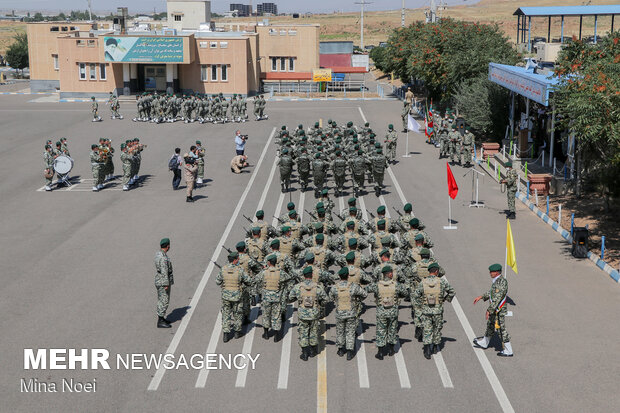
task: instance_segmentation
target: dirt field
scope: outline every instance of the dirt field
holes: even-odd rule
[[[18,22],[14,22],[0,21],[0,54],[4,55],[6,52],[6,50],[12,42],[13,37],[18,33],[25,32],[26,30],[26,24]]]

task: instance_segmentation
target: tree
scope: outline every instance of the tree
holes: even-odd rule
[[[553,94],[552,101],[555,105],[559,126],[570,130],[575,134],[577,141],[577,150],[582,162],[577,165],[579,175],[583,172],[584,178],[593,181],[608,200],[610,196],[620,196],[620,119],[620,31],[616,31],[599,40],[597,44],[590,44],[574,39],[564,47],[559,55],[555,73],[560,80]]]
[[[29,66],[28,53],[28,46],[27,35],[24,33],[19,33],[14,36],[14,41],[7,50],[6,55],[6,59],[8,64],[13,68],[18,70],[22,70]]]

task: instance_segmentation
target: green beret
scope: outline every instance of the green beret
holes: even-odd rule
[[[350,120],[347,124],[347,127],[351,127],[353,124],[352,120],[351,122]]]
[[[343,267],[338,271],[338,275],[340,276],[347,275],[347,276],[349,275],[349,271],[348,267]]]
[[[324,215],[326,212],[325,208],[317,208],[317,214],[322,215]]]
[[[332,119],[328,119],[328,124],[332,124],[333,120],[332,122]]]
[[[389,124],[388,127],[388,129],[393,129],[393,124]]]
[[[122,143],[121,142],[120,148],[123,149],[126,147],[126,144]]]
[[[281,130],[286,130],[286,126],[284,124],[281,128]]]
[[[319,122],[315,122],[314,126],[317,127],[319,127]]]
[[[322,190],[321,193],[323,195],[327,195],[329,192],[330,191],[326,188]]]
[[[264,216],[264,211],[262,210],[258,210],[255,215],[259,218]]]
[[[315,158],[318,158],[316,159],[320,158],[321,154],[320,153],[316,153],[315,156]]]
[[[289,202],[287,205],[287,209],[290,210],[294,209],[295,208],[295,204],[293,202]]]
[[[261,232],[261,228],[259,227],[255,227],[251,228],[252,233],[257,234],[259,234]]]
[[[384,245],[389,245],[391,243],[391,239],[390,236],[386,236],[381,239],[381,244]]]
[[[377,221],[377,226],[382,227],[380,226],[384,226],[386,225],[386,221],[385,219],[381,219]]]
[[[410,203],[406,203],[403,208],[405,212],[411,212],[412,210],[412,204]]]
[[[434,269],[439,269],[439,267],[438,263],[434,262],[430,264],[427,269],[429,270],[427,271],[430,271]]]
[[[392,267],[389,265],[384,265],[386,266],[382,267],[381,272],[383,274],[387,273],[392,272]]]
[[[508,167],[512,167],[512,163],[513,162],[509,161],[505,163],[505,166]]]
[[[352,198],[349,198],[347,202],[348,202],[348,205],[353,206],[356,204],[357,199],[354,197],[350,197]]]
[[[357,213],[357,208],[355,206],[352,206],[349,208],[349,212],[352,213]]]
[[[287,225],[286,225],[281,228],[282,233],[285,233],[291,231],[291,227]]]
[[[317,230],[321,229],[323,226],[324,225],[320,222],[316,222],[314,225],[314,228]]]
[[[291,217],[295,215],[297,215],[297,213],[295,209],[291,210],[288,213],[289,217]]]
[[[380,253],[379,256],[383,256],[387,254],[390,254],[391,256],[389,249],[385,248],[387,249],[383,249]]]
[[[280,243],[279,239],[275,239],[271,241],[270,244],[271,247],[275,246],[279,247]]]
[[[313,272],[313,270],[312,266],[308,266],[303,269],[303,275],[311,275]]]
[[[287,154],[288,152],[288,148],[283,148],[282,151],[283,154]]]
[[[452,124],[452,128],[454,131],[457,127],[456,126],[456,124]]]
[[[348,245],[349,247],[356,246],[357,244],[357,239],[355,238],[351,238],[350,240],[349,238]]]
[[[355,226],[355,222],[353,221],[348,221],[346,225],[348,227],[346,228],[351,228]]]
[[[416,240],[414,241],[422,241],[424,240],[424,236],[421,234],[417,234],[414,239]]]
[[[419,226],[419,219],[415,218],[412,218],[409,222],[410,225],[413,226]]]
[[[199,145],[201,145],[201,141],[200,140],[196,140],[196,142],[195,143]]]
[[[302,123],[301,125],[300,123],[298,126],[299,129],[302,129],[303,127]]]
[[[267,261],[273,263],[274,265],[277,261],[277,256],[275,255],[269,255],[266,259]]]
[[[315,239],[318,241],[323,241],[324,239],[324,234],[320,233],[316,235]]]
[[[304,256],[304,260],[307,261],[313,261],[315,258],[314,254],[310,252],[309,252]]]
[[[489,267],[489,271],[492,272],[496,272],[496,271],[500,272],[502,271],[502,267],[501,265],[496,263],[490,266]]]
[[[375,148],[381,148],[381,146],[380,142],[375,142]]]
[[[323,208],[325,207],[324,203],[321,201],[316,204],[316,209]]]
[[[339,150],[337,151],[336,152],[336,156],[341,156],[341,151]]]
[[[422,248],[420,251],[420,255],[426,255],[430,256],[430,250],[426,248]]]
[[[377,213],[380,214],[384,214],[386,210],[386,207],[383,205],[382,205],[377,208]]]
[[[368,127],[369,126],[369,122],[366,122],[365,125],[365,127]]]
[[[228,259],[231,260],[237,259],[239,256],[238,252],[234,251],[228,254]]]
[[[160,247],[164,248],[170,245],[170,239],[168,238],[164,238],[160,240]]]
[[[350,252],[346,254],[345,259],[348,261],[354,261],[355,259],[355,252],[351,251]]]
[[[241,241],[237,243],[235,247],[239,250],[240,249],[242,250],[246,248],[246,246],[245,242]]]
[[[61,142],[59,141],[57,141],[56,144],[56,146],[61,146]]]
[[[98,147],[98,145],[96,144],[92,144],[91,147],[91,149],[94,149]]]
[[[377,154],[382,154],[382,149],[380,148],[379,147],[376,151]]]
[[[93,100],[95,100],[95,97],[93,96],[90,98]]]
[[[362,155],[363,153],[363,151],[362,150],[358,150],[358,155]]]

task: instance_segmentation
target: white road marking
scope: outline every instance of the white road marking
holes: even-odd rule
[[[281,192],[278,201],[272,222],[272,226],[275,228],[279,228],[279,223],[278,219],[280,215],[285,195],[285,194]]]
[[[472,347],[487,378],[492,387],[498,401],[504,413],[515,412],[486,355],[483,350],[472,346]],[[470,342],[472,342],[476,337],[471,326],[456,297],[452,300],[452,305],[463,328]],[[406,205],[407,201],[397,180],[390,168],[387,168],[402,203]],[[360,107],[360,112],[364,120],[365,118]]]
[[[250,316],[251,323],[246,326],[246,329],[243,347],[242,354],[250,354],[252,347],[254,337],[256,330],[256,321],[258,317],[259,313],[259,307],[257,306],[251,309]],[[247,375],[249,368],[249,363],[244,368],[238,371],[235,387],[241,388],[245,387]]]
[[[361,108],[361,107],[358,106],[358,109],[362,118],[365,123],[367,122],[367,120]]]
[[[257,207],[256,211],[263,209],[263,206],[269,189],[277,167],[277,157],[276,160],[272,166],[268,179],[268,180],[259,200],[258,206]]]
[[[364,339],[362,327],[362,321],[361,318],[357,328],[358,338],[356,341],[356,345],[358,349],[356,355],[358,369],[359,381],[360,388],[369,388],[369,380],[368,371],[365,348],[363,341]],[[365,204],[364,198],[360,196],[359,200],[362,211],[362,216],[365,221],[368,221],[368,217]]]
[[[297,209],[298,215],[300,219],[300,223],[303,223],[304,210],[305,196],[305,192],[302,191],[300,195],[299,205],[298,205]]]
[[[254,182],[275,133],[276,128],[274,127],[270,136],[265,145],[255,169],[247,184],[227,225],[217,245],[206,269],[191,299],[187,313],[183,318],[166,351],[166,354],[174,354],[189,323],[214,268],[214,263],[218,258],[225,242],[233,227],[248,194]],[[153,391],[157,390],[166,370],[162,365],[155,373],[147,389]]]
[[[441,353],[439,352],[435,354],[434,353],[433,358],[440,375],[444,388],[454,388],[453,384]]]
[[[221,333],[222,327],[222,316],[221,311],[219,311],[217,317],[210,339],[209,343],[207,347],[206,354],[214,354],[216,350],[217,344]],[[195,386],[197,388],[204,388],[210,371],[209,369],[201,369],[198,376]]]
[[[288,385],[289,368],[292,340],[291,319],[293,315],[293,306],[288,303],[286,313],[286,319],[282,329],[288,333],[284,336],[281,355],[277,389],[287,389]]]

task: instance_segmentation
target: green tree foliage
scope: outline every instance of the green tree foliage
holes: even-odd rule
[[[370,59],[372,59],[377,69],[382,70],[380,71],[386,72],[386,60],[385,56],[386,48],[384,47],[375,47],[370,51],[369,55]]]
[[[28,46],[27,35],[24,33],[19,33],[14,36],[14,41],[7,50],[6,54],[6,58],[7,62],[12,68],[16,69],[21,70],[29,66],[28,53]]]
[[[581,152],[582,165],[578,165],[579,169],[587,173],[587,177],[596,181],[603,192],[608,195],[620,196],[620,31],[615,31],[595,44],[589,44],[574,39],[561,50],[555,72],[561,80],[553,95],[553,99],[561,126],[574,132],[577,139],[577,150]]]

